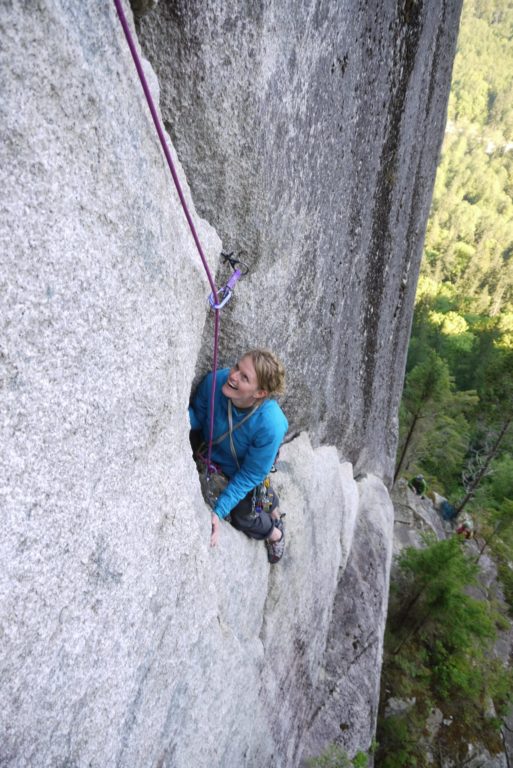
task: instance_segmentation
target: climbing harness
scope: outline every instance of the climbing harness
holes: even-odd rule
[[[221,254],[231,264],[234,272],[224,287],[218,290],[213,279],[188,207],[185,198],[165,136],[142,66],[122,5],[122,0],[114,0],[115,7],[142,86],[155,128],[186,218],[211,288],[209,302],[215,314],[214,321],[213,367],[212,385],[210,394],[211,405],[209,437],[207,461],[207,476],[212,472],[211,465],[211,458],[214,424],[214,404],[218,358],[220,311],[230,299],[237,281],[247,273],[247,268],[241,261],[232,258],[233,254]],[[233,264],[241,264],[246,270],[237,268]]]
[[[194,455],[199,472],[200,482],[204,496],[210,506],[214,508],[220,495],[226,488],[230,479],[223,473],[222,469],[213,462],[209,463],[204,454],[206,444],[202,443]],[[275,496],[271,484],[270,478],[268,475],[260,484],[253,489],[251,499],[251,509],[250,518],[255,518],[264,511],[270,514],[272,509]],[[233,424],[232,400],[228,400],[227,408],[229,429],[220,435],[212,442],[213,446],[220,444],[224,439],[229,438],[231,453],[238,469],[240,467],[233,439],[233,433],[247,421],[248,421],[262,403],[255,404],[247,414],[238,422]],[[276,472],[274,463],[269,472]],[[279,452],[274,460],[278,459]]]
[[[274,498],[274,493],[270,486],[270,480],[267,476],[263,482],[253,489],[252,500],[251,517],[255,517],[263,511],[270,512]],[[234,427],[233,423],[232,402],[228,399],[228,420],[229,430],[214,442],[221,442],[228,434],[230,443],[230,449],[237,467],[240,471],[240,467],[233,439],[233,432],[252,416],[261,404],[255,404],[249,413],[239,422]],[[208,493],[208,477],[207,479],[207,495]]]
[[[203,452],[206,446],[204,442],[199,448],[195,455],[196,460],[200,473],[200,481],[203,476],[205,481],[201,484],[209,505],[213,508],[220,494],[226,487],[229,481],[220,468],[209,459],[205,458]],[[228,419],[229,429],[212,441],[212,446],[219,444],[227,437],[229,437],[231,453],[239,470],[240,468],[233,440],[233,432],[243,425],[256,411],[260,407],[260,403],[254,405],[250,411],[237,423],[233,426],[232,409],[232,403],[228,399]]]

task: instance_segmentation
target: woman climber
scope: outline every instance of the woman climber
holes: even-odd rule
[[[204,495],[213,509],[211,545],[217,545],[220,519],[228,519],[234,527],[252,538],[266,541],[269,563],[277,563],[283,555],[285,543],[283,522],[280,516],[277,495],[266,480],[288,428],[288,422],[278,403],[272,397],[284,392],[285,374],[283,366],[276,356],[268,350],[256,349],[245,353],[231,369],[217,371],[214,404],[214,425],[210,472],[206,473],[206,463],[201,451],[195,455],[200,464],[200,473]],[[189,411],[192,431],[191,442],[195,448],[200,440],[208,441],[211,409],[210,396],[213,374],[209,373],[200,384],[193,398]]]

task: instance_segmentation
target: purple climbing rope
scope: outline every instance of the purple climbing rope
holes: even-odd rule
[[[121,0],[114,0],[115,7],[127,41],[152,117],[170,171],[185,215],[212,290],[214,301],[213,307],[215,315],[214,324],[213,377],[212,377],[210,423],[207,463],[207,472],[210,473],[212,469],[211,457],[214,425],[214,401],[216,385],[216,374],[218,362],[219,327],[220,311],[217,290],[201,245],[194,223],[190,214],[176,170],[166,140],[165,136],[143,69],[122,5]]]

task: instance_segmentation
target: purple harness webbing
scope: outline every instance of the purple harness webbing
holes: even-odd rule
[[[118,16],[124,32],[155,126],[171,174],[185,215],[208,279],[216,305],[218,302],[217,290],[206,260],[198,235],[188,208],[160,121],[143,69],[122,5],[121,0],[114,0]],[[211,394],[210,428],[207,460],[208,464],[207,469],[209,474],[211,467],[211,458],[214,424],[214,401],[216,385],[216,375],[218,360],[219,319],[220,308],[215,309],[214,332],[213,371]]]

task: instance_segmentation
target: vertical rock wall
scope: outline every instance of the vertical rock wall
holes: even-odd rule
[[[319,755],[331,743],[340,744],[352,757],[358,750],[370,748],[376,729],[379,698],[379,683],[383,646],[383,631],[386,621],[388,590],[382,585],[388,585],[392,553],[389,540],[393,534],[393,508],[385,488],[374,476],[364,476],[358,482],[360,508],[349,564],[342,570],[334,604],[331,625],[321,671],[314,695],[314,702],[302,742],[303,758]]]
[[[199,5],[161,2],[139,29],[164,87],[164,116],[176,139],[200,212],[217,228],[226,246],[246,247],[252,272],[223,318],[225,360],[248,343],[273,345],[289,365],[289,395],[285,406],[295,429],[311,429],[284,448],[277,483],[287,515],[287,556],[277,569],[269,569],[263,546],[222,525],[220,549],[208,548],[209,520],[189,454],[186,406],[195,374],[208,357],[207,284],[173,188],[111,1],[39,0],[31,5],[8,0],[0,4],[1,67],[0,130],[0,504],[4,526],[0,543],[0,766],[227,768],[298,765],[303,744],[311,750],[334,738],[339,702],[327,702],[319,719],[321,686],[346,658],[344,648],[372,623],[376,638],[362,667],[352,663],[343,708],[365,674],[370,692],[377,689],[391,538],[387,535],[388,499],[381,479],[370,479],[360,497],[350,462],[340,463],[340,452],[386,479],[395,443],[394,427],[420,247],[444,113],[458,7],[408,2],[371,8],[363,4]],[[353,719],[347,745],[367,748],[373,729],[371,692]],[[212,268],[222,245],[216,231],[196,214],[190,206]],[[365,612],[362,601],[362,556],[372,576],[373,611]],[[337,646],[338,626],[348,616],[347,639]],[[150,66],[145,65],[156,98],[159,84]]]
[[[171,655],[190,619],[184,610],[171,633],[166,630],[182,601],[193,603],[195,592],[208,590],[209,576],[192,576],[206,550],[190,559],[189,548],[206,530],[199,493],[189,457],[187,403],[204,321],[206,282],[164,164],[121,30],[111,2],[53,0],[31,4],[7,1],[0,4],[1,67],[0,164],[1,229],[0,266],[0,502],[2,526],[0,541],[0,765],[16,766],[150,764],[129,750],[153,667],[169,679],[181,657]],[[220,244],[215,231],[196,217],[204,247],[214,263]],[[158,713],[158,694],[154,697],[152,713]],[[156,661],[161,646],[167,656]],[[158,97],[155,77],[147,70]],[[154,728],[163,727],[156,714]]]
[[[356,466],[389,478],[396,449],[398,407],[417,275],[438,152],[444,129],[447,97],[461,3],[442,0],[369,3],[356,0],[288,2],[164,0],[141,21],[141,41],[161,81],[163,113],[189,176],[199,210],[217,227],[226,248],[245,249],[252,276],[239,288],[237,304],[225,321],[224,348],[228,354],[248,344],[265,344],[280,350],[291,373],[286,406],[294,429],[307,428],[315,441],[336,444]]]

